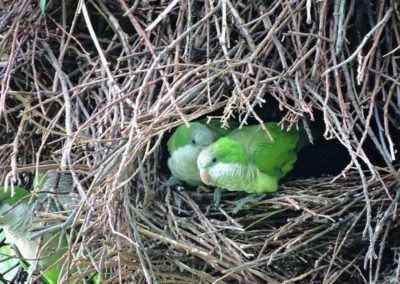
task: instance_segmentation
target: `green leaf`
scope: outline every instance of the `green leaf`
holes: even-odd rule
[[[19,269],[16,267],[19,263],[18,259],[14,257],[13,258],[14,254],[10,245],[3,244],[0,248],[0,272],[5,280],[11,281],[17,274]],[[0,231],[0,241],[4,240],[5,236],[4,231]]]
[[[46,14],[45,13],[46,0],[40,0],[39,3],[39,4],[42,14]]]

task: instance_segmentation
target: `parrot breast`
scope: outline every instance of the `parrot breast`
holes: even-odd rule
[[[17,247],[21,254],[24,258],[31,261],[36,258],[37,248],[38,244],[38,240],[34,240],[30,241],[28,239],[29,235],[28,231],[32,226],[32,221],[34,213],[33,210],[33,205],[21,204],[10,210],[7,214],[11,214],[11,218],[7,225],[4,225],[4,232],[7,240],[8,240]]]
[[[191,145],[184,145],[186,146],[180,147],[173,152],[171,156],[168,160],[168,166],[172,173],[172,175],[183,181],[184,181],[191,185],[200,185],[201,181],[198,169],[197,168],[197,157],[201,149],[198,147],[194,147]]]
[[[52,234],[46,234],[41,238],[30,239],[32,232],[29,231],[40,223],[35,223],[35,211],[38,206],[38,201],[29,204],[23,202],[10,210],[6,215],[10,214],[7,224],[3,224],[4,231],[6,238],[11,244],[15,245],[22,256],[31,264],[33,264],[37,258],[38,248],[39,244],[42,246],[47,243],[46,248],[42,249],[38,263],[40,268],[47,267],[52,264],[61,257],[65,250],[63,247],[58,248],[59,244],[59,237],[55,236]],[[52,240],[48,242],[50,238]],[[65,245],[65,243],[61,245]]]
[[[213,166],[208,169],[209,183],[215,186],[221,187],[226,189],[230,191],[247,191],[251,192],[251,190],[256,182],[257,178],[257,169],[250,165],[245,165],[237,163],[224,163],[220,162]]]

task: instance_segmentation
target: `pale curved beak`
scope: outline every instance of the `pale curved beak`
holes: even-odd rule
[[[208,170],[203,168],[201,169],[200,170],[200,177],[202,181],[204,184],[208,184],[209,177]]]

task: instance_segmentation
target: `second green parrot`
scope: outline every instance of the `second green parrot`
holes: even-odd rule
[[[226,189],[230,191],[242,191],[259,194],[267,192],[275,192],[278,187],[278,181],[288,173],[292,168],[297,159],[297,151],[303,144],[299,130],[293,129],[289,131],[282,130],[275,121],[263,124],[272,136],[272,140],[260,125],[256,125],[246,126],[240,129],[236,129],[226,136],[219,139],[210,145],[201,152],[198,157],[197,164],[201,179],[206,184],[215,186]]]
[[[60,231],[53,233],[45,233],[42,238],[38,237],[31,240],[32,229],[40,226],[36,213],[42,210],[41,208],[45,205],[41,199],[34,196],[32,197],[28,191],[20,187],[14,187],[14,195],[11,194],[11,190],[9,187],[7,192],[4,191],[4,187],[0,187],[0,225],[3,229],[7,240],[29,264],[34,267],[37,260],[36,269],[44,273],[43,277],[49,284],[58,283],[62,266],[64,265],[64,261],[59,261],[66,251],[68,246],[66,236],[60,237]],[[39,186],[40,191],[57,186],[49,184],[55,181],[56,172],[49,172],[45,178]],[[68,175],[61,175],[58,186],[66,187],[59,191],[67,192],[72,192],[72,178]]]
[[[168,160],[168,166],[173,176],[193,186],[201,185],[202,184],[198,169],[196,164],[198,155],[202,149],[203,149],[220,137],[228,134],[231,130],[221,128],[221,122],[214,120],[207,124],[205,120],[195,122],[191,122],[188,128],[184,123],[178,127],[170,138],[167,143],[170,156]],[[234,127],[233,123],[229,123],[229,125]]]

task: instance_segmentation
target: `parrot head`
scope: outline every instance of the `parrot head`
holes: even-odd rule
[[[200,178],[196,163],[198,155],[203,149],[212,143],[215,139],[213,131],[203,124],[198,122],[191,122],[189,128],[184,124],[178,127],[168,141],[168,148],[170,155],[168,162],[168,166],[173,176],[192,185],[197,185],[201,184]]]
[[[29,200],[29,192],[23,188],[19,187],[14,187],[14,194],[12,195],[11,189],[9,186],[6,192],[4,187],[0,187],[0,225],[2,225],[7,224],[10,220],[11,219],[15,217],[17,217],[13,215],[16,214],[15,210],[12,210],[15,205],[19,202],[23,203],[27,203]]]
[[[209,185],[218,185],[218,180],[229,177],[231,175],[235,173],[235,168],[248,165],[248,156],[245,149],[242,144],[228,137],[222,137],[200,152],[197,160],[197,164],[202,182]]]
[[[189,128],[184,124],[180,125],[176,130],[172,136],[168,143],[168,148],[171,153],[178,149],[178,148],[183,147],[189,145],[194,149],[202,149],[206,147],[214,141],[214,136],[211,130],[206,126],[201,123],[195,122],[191,122]]]

